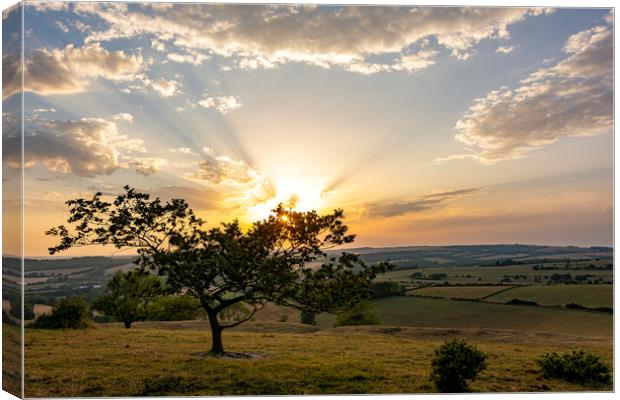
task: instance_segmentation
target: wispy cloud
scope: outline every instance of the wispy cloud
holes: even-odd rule
[[[426,211],[434,208],[441,204],[463,196],[477,194],[481,192],[481,188],[470,188],[451,191],[445,191],[421,196],[416,199],[405,201],[389,201],[368,203],[363,205],[363,215],[367,217],[380,218],[385,218],[399,216]]]

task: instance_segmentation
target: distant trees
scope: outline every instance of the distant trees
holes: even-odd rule
[[[77,199],[68,201],[70,227],[60,226],[51,229],[46,233],[59,238],[59,244],[49,249],[51,254],[76,247],[95,245],[112,245],[118,248],[136,248],[139,255],[137,263],[144,270],[154,270],[166,277],[166,285],[172,291],[189,295],[199,300],[209,319],[212,333],[212,354],[223,354],[222,331],[247,321],[268,302],[293,307],[310,314],[337,311],[369,296],[369,286],[376,275],[392,267],[388,262],[366,265],[358,255],[343,253],[339,256],[328,257],[325,251],[354,240],[343,220],[343,210],[335,210],[332,214],[320,215],[314,211],[298,212],[278,206],[268,218],[254,223],[246,230],[242,230],[238,222],[225,223],[213,229],[203,229],[203,221],[194,214],[185,201],[176,198],[165,203],[125,186],[125,193],[118,196],[111,202],[103,201],[99,192],[90,199]],[[250,308],[250,312],[239,321],[227,322],[220,317],[226,310],[239,302]]]
[[[398,296],[405,295],[406,291],[405,286],[396,282],[386,281],[380,282],[372,282],[371,287],[372,297],[376,299],[392,296]]]
[[[88,319],[88,305],[83,297],[71,297],[69,298],[61,299],[52,306],[52,315],[42,314],[28,327],[40,329],[84,329],[92,326],[92,322]]]
[[[137,321],[146,320],[151,303],[156,297],[162,294],[162,281],[160,277],[152,275],[147,271],[138,269],[125,272],[119,270],[107,284],[107,294],[97,298],[93,301],[93,306],[95,310],[100,311],[106,315],[111,316],[124,323],[125,328],[130,328],[133,322]]]

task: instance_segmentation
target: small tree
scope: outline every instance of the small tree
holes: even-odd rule
[[[455,393],[465,392],[468,388],[466,380],[474,379],[478,373],[486,367],[486,355],[474,346],[467,344],[464,340],[455,339],[446,342],[435,351],[435,357],[432,362],[432,371],[431,378],[435,383],[437,388],[440,392]]]
[[[90,327],[92,324],[88,317],[88,305],[83,297],[73,297],[60,300],[52,306],[52,315],[42,314],[28,327],[42,329],[84,329]]]
[[[94,309],[103,313],[108,316],[112,316],[124,323],[125,328],[130,328],[132,323],[136,321],[141,321],[147,319],[148,309],[151,303],[156,297],[162,293],[162,281],[160,277],[152,275],[145,271],[138,269],[125,272],[118,271],[107,284],[107,294],[103,296],[96,298],[93,303]]]
[[[139,255],[137,263],[141,268],[155,270],[166,277],[166,285],[173,291],[193,296],[199,300],[210,321],[213,354],[223,354],[222,331],[247,321],[268,302],[296,308],[309,313],[334,312],[369,296],[369,284],[378,274],[392,267],[388,262],[366,265],[357,255],[344,253],[339,256],[327,256],[326,250],[352,242],[355,236],[347,233],[348,229],[343,222],[344,212],[336,209],[332,214],[320,215],[314,211],[298,212],[278,206],[268,218],[254,223],[244,232],[236,220],[208,230],[202,228],[204,222],[194,214],[185,201],[176,198],[165,203],[125,186],[125,193],[118,196],[111,202],[103,201],[99,192],[90,199],[68,200],[70,229],[63,225],[50,229],[47,234],[60,238],[60,244],[49,249],[51,254],[76,247],[108,244],[120,248],[136,248]],[[229,322],[221,320],[221,313],[238,302],[250,307],[250,312],[239,321]]]

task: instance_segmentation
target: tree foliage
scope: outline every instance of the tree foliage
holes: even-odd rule
[[[198,299],[190,296],[178,295],[170,295],[160,297],[154,300],[148,309],[147,320],[164,321],[171,321],[194,320],[200,316],[202,308]]]
[[[52,306],[52,315],[42,314],[28,327],[40,329],[84,329],[92,326],[92,322],[88,319],[88,305],[83,297],[73,297],[60,300]]]
[[[103,296],[96,298],[93,303],[94,308],[108,316],[112,316],[119,321],[123,322],[126,328],[130,328],[132,323],[136,321],[141,321],[146,319],[152,302],[157,296],[161,295],[163,286],[161,278],[141,269],[136,269],[125,272],[119,270],[107,284],[107,294]]]
[[[212,353],[223,353],[221,334],[223,329],[235,326],[248,320],[268,302],[292,307],[308,313],[334,312],[369,296],[369,285],[376,275],[392,267],[386,262],[367,266],[356,254],[328,255],[327,251],[341,245],[353,242],[355,235],[349,234],[342,210],[338,209],[327,215],[319,215],[316,211],[300,212],[278,206],[267,219],[255,222],[244,231],[237,220],[209,229],[203,228],[204,221],[197,217],[184,200],[174,199],[165,203],[125,186],[125,193],[118,196],[111,202],[103,201],[101,193],[96,193],[90,200],[80,199],[68,201],[70,227],[60,226],[49,230],[48,234],[59,238],[60,244],[49,249],[52,254],[75,247],[94,245],[112,245],[118,248],[137,248],[139,256],[137,263],[141,268],[154,270],[166,277],[166,285],[170,290],[197,298],[209,317],[212,331]],[[226,322],[221,320],[220,313],[229,307],[241,302],[251,309],[249,313],[238,321]]]

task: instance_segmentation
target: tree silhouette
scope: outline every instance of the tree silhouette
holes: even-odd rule
[[[369,285],[376,275],[392,267],[387,261],[368,266],[356,254],[342,253],[337,256],[328,255],[327,251],[337,246],[353,242],[355,235],[349,234],[347,226],[343,223],[344,213],[340,208],[327,215],[319,215],[316,211],[298,212],[278,206],[267,219],[255,222],[247,230],[242,230],[238,221],[223,223],[217,228],[203,229],[204,221],[197,217],[184,200],[176,199],[164,203],[158,198],[151,200],[149,195],[126,186],[125,193],[118,196],[111,202],[102,201],[100,193],[96,193],[90,200],[78,199],[68,201],[70,229],[62,225],[49,230],[46,234],[59,237],[61,243],[49,249],[50,254],[76,247],[96,245],[113,245],[118,248],[136,248],[139,256],[136,262],[143,270],[154,270],[166,277],[166,286],[171,290],[193,296],[199,300],[209,319],[212,333],[212,354],[223,354],[222,331],[248,321],[268,302],[295,308],[307,313],[334,312],[369,296]],[[245,317],[233,322],[223,321],[219,313],[240,302],[252,308]]]

